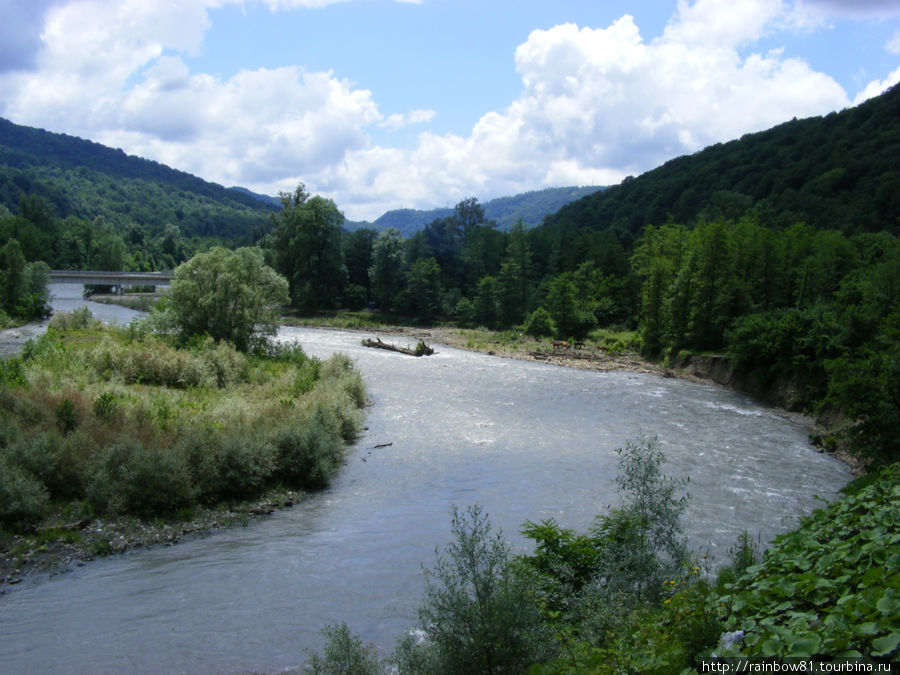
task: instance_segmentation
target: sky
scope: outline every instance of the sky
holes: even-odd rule
[[[470,196],[482,201],[546,187],[614,184],[682,155],[790,120],[838,111],[861,102],[900,81],[900,0],[382,0],[0,0],[0,115],[16,123],[90,139],[227,186],[240,186],[273,196],[304,183],[309,192],[331,198],[350,220],[373,220],[390,209],[449,207]]]

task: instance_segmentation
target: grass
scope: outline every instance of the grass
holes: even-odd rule
[[[272,347],[268,353],[242,354],[226,344],[201,339],[189,348],[178,348],[160,338],[131,329],[105,328],[83,315],[57,315],[44,336],[26,346],[20,359],[8,361],[0,391],[0,526],[18,532],[40,525],[59,505],[88,503],[94,515],[176,518],[199,505],[210,506],[254,498],[273,488],[298,489],[324,487],[339,467],[345,443],[353,440],[361,427],[366,394],[361,376],[347,357],[337,355],[324,362],[308,357],[299,346]]]

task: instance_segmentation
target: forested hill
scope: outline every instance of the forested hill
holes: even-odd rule
[[[900,86],[895,86],[883,95],[838,113],[788,122],[765,131],[746,135],[738,140],[712,146],[694,154],[676,158],[642,175],[568,205],[546,221],[548,225],[602,230],[612,227],[636,236],[645,225],[661,225],[670,219],[689,226],[701,219],[736,219],[752,207],[768,226],[783,227],[800,221],[817,228],[837,229],[847,233],[859,231],[900,231]]]
[[[254,230],[266,222],[269,214],[281,206],[243,189],[226,188],[156,162],[136,157],[91,141],[16,124],[0,117],[0,203],[13,213],[21,215],[23,197],[39,197],[57,219],[74,218],[94,221],[98,217],[117,230],[124,232],[135,225],[145,229],[148,235],[160,234],[167,225],[175,225],[185,237],[211,237],[235,241],[251,241]]]
[[[567,204],[603,189],[597,186],[549,188],[491,200],[483,204],[485,218],[496,223],[499,230],[508,231],[520,218],[527,229],[539,225],[548,214],[554,213]],[[455,213],[453,208],[440,208],[428,210],[402,209],[388,211],[372,223],[364,222],[348,223],[348,229],[359,229],[367,227],[380,231],[392,227],[400,230],[404,236],[409,237],[433,221],[451,216]]]

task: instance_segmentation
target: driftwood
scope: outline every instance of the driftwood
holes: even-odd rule
[[[398,346],[384,342],[379,338],[373,340],[367,338],[362,341],[363,346],[373,348],[378,348],[418,357],[430,355],[434,354],[434,350],[426,345],[421,339],[414,349]]]
[[[37,527],[34,531],[38,533],[45,532],[49,532],[61,530],[70,531],[77,531],[86,528],[91,522],[91,518],[85,518],[72,523],[41,527]]]

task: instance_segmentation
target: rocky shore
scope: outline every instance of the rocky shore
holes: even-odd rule
[[[197,508],[189,521],[169,521],[157,520],[150,522],[131,517],[111,519],[83,519],[77,522],[42,526],[36,532],[13,536],[11,540],[4,543],[4,550],[0,557],[0,595],[32,575],[43,574],[53,576],[67,572],[99,557],[157,545],[172,546],[187,538],[205,535],[224,527],[246,525],[257,517],[270,514],[278,509],[291,507],[299,496],[294,492],[279,490],[271,492],[256,500],[213,509]]]

